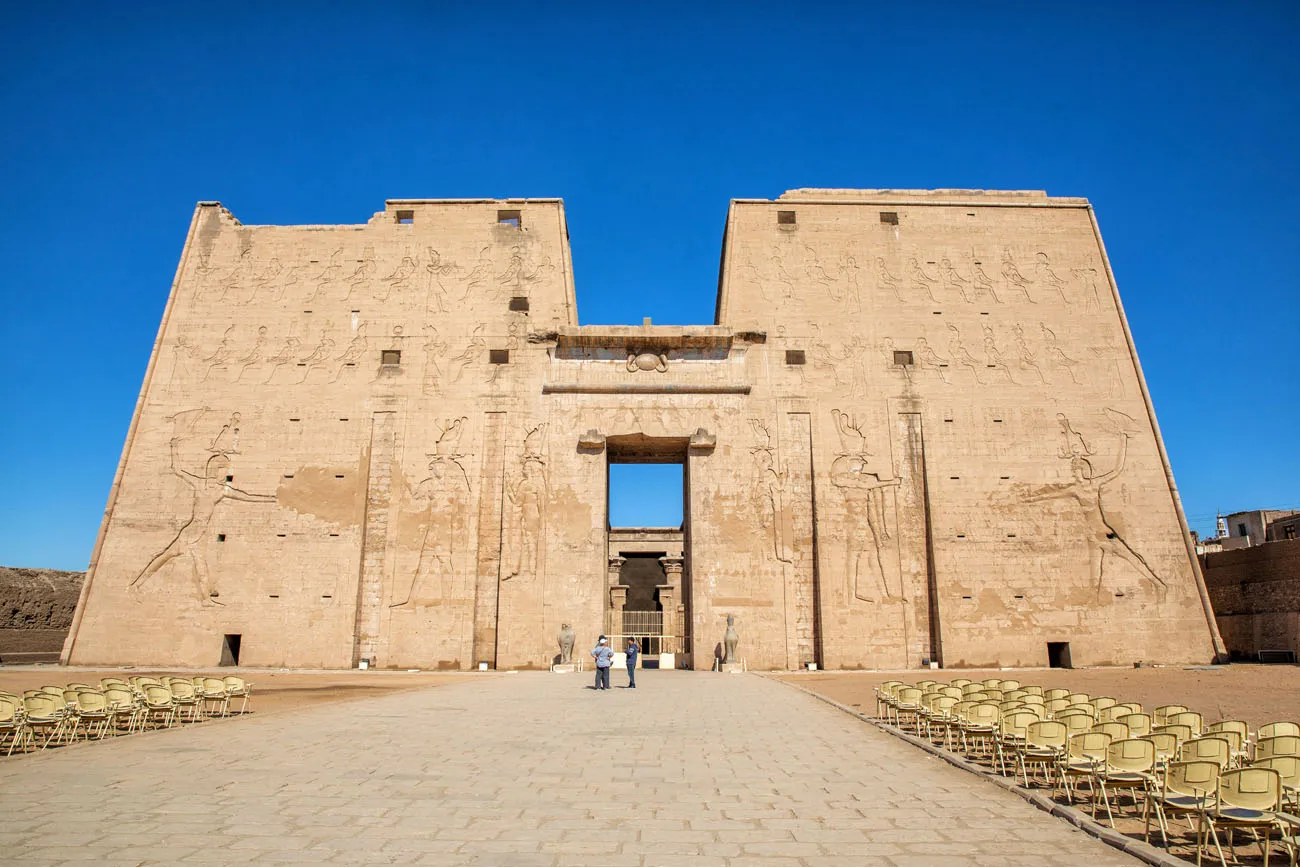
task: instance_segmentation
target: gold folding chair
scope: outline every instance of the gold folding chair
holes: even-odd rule
[[[1109,745],[1104,762],[1099,765],[1094,772],[1093,803],[1093,818],[1097,817],[1097,793],[1100,792],[1111,826],[1115,826],[1109,792],[1129,791],[1136,809],[1138,792],[1145,798],[1154,782],[1153,771],[1155,760],[1154,743],[1140,738],[1132,738],[1114,741]]]
[[[1030,786],[1028,768],[1031,766],[1043,769],[1046,785],[1051,785],[1052,771],[1065,753],[1069,734],[1064,722],[1039,719],[1027,725],[1024,743],[1019,748],[1016,754],[1024,784],[1027,788]]]
[[[1279,810],[1281,803],[1281,782],[1279,773],[1271,768],[1259,767],[1248,767],[1228,771],[1221,774],[1216,798],[1205,811],[1201,847],[1204,847],[1206,833],[1214,842],[1222,867],[1226,867],[1226,861],[1218,834],[1219,829],[1226,831],[1232,859],[1236,862],[1235,833],[1240,830],[1249,830],[1260,845],[1265,867],[1269,864],[1271,831],[1279,825]],[[1261,829],[1265,833],[1261,842],[1258,833]]]
[[[1277,736],[1263,738],[1257,742],[1255,749],[1255,760],[1270,758],[1283,755],[1300,756],[1300,737],[1289,735],[1279,735]]]
[[[1178,761],[1204,760],[1216,762],[1222,770],[1226,770],[1230,764],[1231,756],[1231,744],[1227,738],[1214,736],[1199,738],[1194,738],[1181,744],[1179,748]]]
[[[1095,770],[1104,761],[1111,742],[1111,736],[1104,732],[1088,731],[1069,736],[1066,752],[1058,766],[1062,787],[1071,806],[1074,802],[1074,791],[1071,783],[1071,779],[1087,779],[1091,783]]]
[[[1147,799],[1144,814],[1144,840],[1150,844],[1150,819],[1154,811],[1165,848],[1170,849],[1169,832],[1169,818],[1179,816],[1187,818],[1190,834],[1198,836],[1199,823],[1192,825],[1192,817],[1199,818],[1217,791],[1220,774],[1220,768],[1217,762],[1194,760],[1185,762],[1174,762],[1170,764]]]
[[[1163,726],[1169,724],[1169,716],[1187,711],[1188,707],[1181,705],[1171,704],[1157,707],[1152,711],[1153,723],[1157,726]]]

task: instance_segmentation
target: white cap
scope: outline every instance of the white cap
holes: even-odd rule
[[[605,644],[607,643],[607,639],[605,638],[600,638],[599,641],[600,644]]]

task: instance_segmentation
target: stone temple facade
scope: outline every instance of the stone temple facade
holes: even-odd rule
[[[676,665],[711,668],[731,614],[749,668],[891,668],[1211,661],[1222,649],[1120,301],[1089,202],[1033,192],[797,189],[773,200],[733,200],[725,229],[714,325],[579,326],[565,214],[560,200],[393,200],[363,225],[245,226],[216,202],[200,202],[193,217],[63,657],[70,664],[239,665],[308,667],[543,668],[555,661],[560,627],[571,623],[581,654],[601,631],[617,632],[626,595],[607,521],[608,464],[643,460],[684,464],[686,516],[656,595],[665,647],[676,644]],[[654,548],[650,532],[627,560]]]

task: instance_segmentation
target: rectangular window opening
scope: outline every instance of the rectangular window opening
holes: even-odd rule
[[[498,225],[504,226],[516,229],[521,228],[521,211],[516,209],[514,210],[497,210],[497,221]]]
[[[898,212],[882,212],[879,213],[879,219],[882,224],[895,225],[899,224]]]
[[[489,352],[489,363],[494,364],[509,364],[509,349],[491,349]]]
[[[912,366],[914,362],[913,351],[903,351],[895,350],[893,353],[893,364],[897,366]]]
[[[222,533],[217,534],[217,541],[222,542],[226,541],[226,534]]]
[[[785,350],[785,363],[788,365],[804,365],[806,362],[806,355],[804,350]]]
[[[399,366],[401,362],[401,350],[381,350],[381,366]]]
[[[401,224],[414,224],[414,210],[399,210],[395,212],[396,223]]]
[[[240,658],[240,651],[242,640],[242,634],[223,634],[222,647],[219,666],[238,666]]]
[[[227,475],[225,478],[225,482],[228,483],[232,483],[234,479],[234,475]]]
[[[1050,668],[1060,668],[1067,669],[1072,668],[1070,653],[1070,646],[1069,642],[1047,642],[1048,660]]]
[[[515,312],[521,312],[528,313],[530,308],[529,299],[525,296],[515,296],[510,299],[509,306],[509,310]]]
[[[792,226],[796,225],[796,212],[791,210],[779,210],[777,213],[777,223],[781,226]]]

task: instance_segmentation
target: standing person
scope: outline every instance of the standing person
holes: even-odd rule
[[[635,671],[639,653],[639,648],[634,638],[629,637],[626,651],[627,667],[629,682],[627,688],[636,688],[635,677]]]
[[[601,636],[597,645],[591,652],[591,656],[596,660],[596,690],[608,690],[610,686],[610,669],[613,659],[613,653],[606,637]]]

